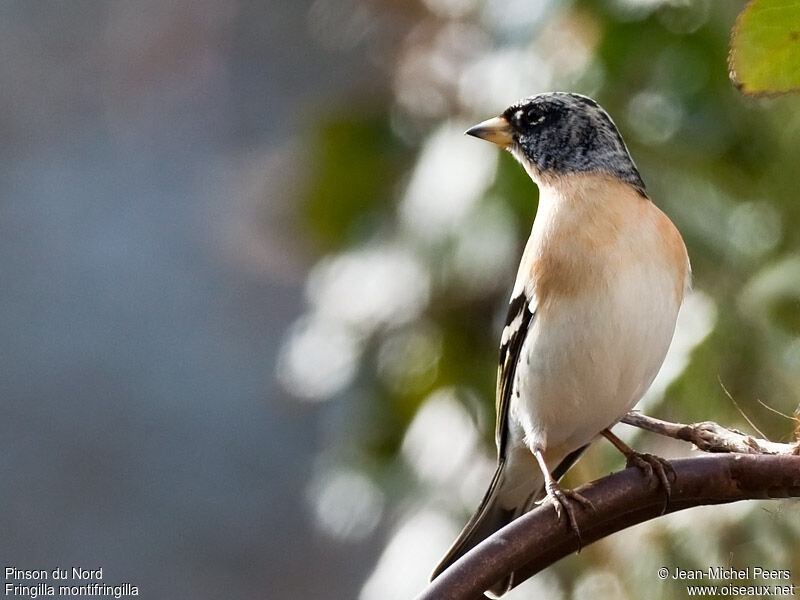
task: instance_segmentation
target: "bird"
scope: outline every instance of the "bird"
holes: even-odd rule
[[[576,492],[559,487],[558,481],[597,437],[605,436],[634,464],[663,485],[668,498],[670,473],[661,458],[635,452],[609,431],[645,394],[661,367],[674,334],[679,309],[690,287],[691,269],[685,244],[676,226],[651,200],[638,170],[615,123],[599,104],[587,96],[567,92],[548,92],[521,99],[496,116],[471,127],[465,134],[488,141],[512,153],[539,189],[538,207],[517,273],[501,338],[496,391],[496,424],[497,468],[480,506],[432,574],[433,579],[481,541],[542,501],[550,501],[560,520],[564,511],[571,527],[579,536],[574,509],[592,509],[591,502]],[[514,585],[513,574],[486,591],[491,598],[500,596]]]

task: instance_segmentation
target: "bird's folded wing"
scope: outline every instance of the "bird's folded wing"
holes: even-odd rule
[[[514,385],[518,363],[523,345],[532,325],[535,311],[535,299],[529,298],[524,288],[519,293],[511,298],[505,325],[501,337],[500,356],[498,369],[496,403],[497,420],[496,425],[496,441],[498,449],[498,459],[502,460],[505,456],[505,448],[508,431],[508,413],[511,395],[514,391]]]

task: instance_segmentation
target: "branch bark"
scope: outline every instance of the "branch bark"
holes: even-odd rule
[[[676,475],[666,513],[671,513],[701,505],[720,504],[750,499],[800,497],[800,456],[796,455],[799,445],[777,444],[761,440],[708,423],[690,425],[674,424],[632,413],[622,420],[632,425],[688,441],[717,454],[670,461]],[[558,519],[552,506],[545,503],[514,521],[468,552],[437,578],[418,596],[416,600],[478,600],[493,583],[514,572],[516,585],[579,548],[579,542],[566,523]],[[577,490],[594,504],[595,512],[580,508],[576,514],[583,544],[587,545],[613,533],[664,514],[664,491],[659,487],[653,487],[637,468],[629,468],[583,486]]]
[[[784,454],[800,454],[800,442],[793,444],[778,443],[754,437],[734,429],[722,427],[716,423],[709,421],[690,424],[674,423],[658,419],[636,412],[630,412],[620,421],[622,422],[655,433],[676,439],[693,443],[697,448],[703,451],[717,453],[734,453],[779,455]]]

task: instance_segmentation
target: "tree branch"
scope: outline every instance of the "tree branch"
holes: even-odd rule
[[[699,447],[719,452],[721,448],[742,448],[742,453],[717,454],[670,461],[676,475],[666,513],[670,513],[701,505],[728,503],[748,499],[800,497],[800,456],[792,456],[798,446],[756,440],[756,446],[735,437],[752,438],[714,425],[722,432],[704,423],[691,426],[660,421],[633,413],[623,420],[646,429],[695,443]],[[416,600],[477,600],[483,598],[483,591],[513,571],[516,585],[579,548],[579,542],[564,521],[559,521],[551,504],[545,503],[514,521],[468,552],[438,577],[418,596]],[[583,486],[578,491],[593,503],[596,511],[578,510],[576,516],[584,546],[620,530],[660,516],[664,507],[664,492],[660,487],[654,488],[638,469],[629,468]],[[762,453],[754,449],[785,450],[784,445],[789,451]]]
[[[665,421],[648,416],[638,412],[630,412],[620,421],[622,422],[655,433],[676,439],[693,443],[697,448],[703,451],[716,453],[723,452],[727,453],[764,454],[774,455],[789,454],[800,454],[800,441],[793,444],[778,443],[754,437],[734,429],[726,428],[710,421],[690,424],[674,423]]]

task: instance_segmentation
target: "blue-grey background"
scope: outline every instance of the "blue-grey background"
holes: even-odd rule
[[[281,232],[303,143],[295,137],[315,111],[370,76],[365,53],[327,47],[308,35],[308,1],[241,3],[207,0],[199,2],[59,3],[4,2],[0,10],[0,394],[0,563],[25,569],[103,566],[105,583],[135,583],[144,598],[293,597],[352,597],[370,568],[376,550],[366,541],[332,553],[330,542],[311,529],[303,496],[318,441],[320,411],[290,402],[272,379],[280,337],[302,309],[303,247]]]

